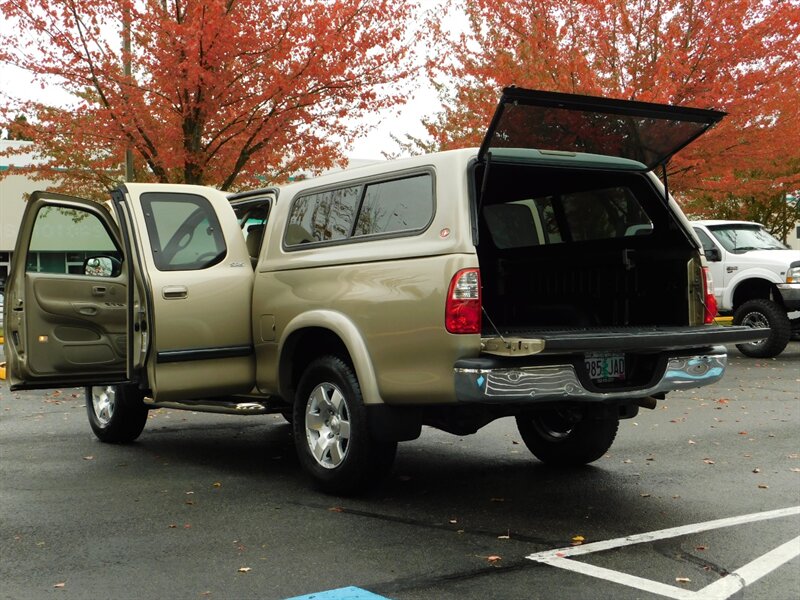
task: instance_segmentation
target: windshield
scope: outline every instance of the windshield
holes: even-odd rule
[[[783,250],[787,247],[761,227],[753,225],[723,225],[719,226],[710,226],[709,229],[714,236],[727,251],[735,253],[742,253],[754,250]]]

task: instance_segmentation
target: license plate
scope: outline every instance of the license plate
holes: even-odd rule
[[[598,382],[620,381],[625,379],[625,356],[613,354],[587,354],[585,357],[585,363],[587,371],[591,379]]]

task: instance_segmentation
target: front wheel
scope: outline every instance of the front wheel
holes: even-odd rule
[[[567,410],[550,410],[545,412],[516,416],[517,428],[525,444],[532,454],[545,463],[561,466],[577,466],[593,462],[603,456],[612,445],[618,429],[618,418],[588,419],[579,411]]]
[[[770,332],[767,338],[758,342],[745,343],[736,345],[737,349],[746,356],[757,358],[770,358],[779,355],[785,348],[790,340],[792,331],[791,322],[783,308],[774,302],[766,299],[754,299],[744,303],[735,310],[733,321],[733,325],[742,325],[755,328],[760,327],[768,327]]]
[[[108,443],[129,443],[139,437],[146,423],[148,410],[143,401],[143,395],[138,389],[130,386],[112,385],[86,387],[86,405],[89,422],[94,433],[100,441]]]
[[[318,488],[327,493],[344,494],[356,493],[375,483],[388,474],[395,457],[397,442],[374,439],[371,435],[359,385],[352,368],[338,357],[326,356],[315,360],[307,367],[300,380],[294,405],[293,426],[295,445],[301,465],[313,479]]]

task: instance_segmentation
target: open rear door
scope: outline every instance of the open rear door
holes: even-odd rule
[[[156,403],[218,398],[250,392],[255,384],[255,359],[252,336],[252,291],[254,274],[242,231],[225,194],[210,187],[182,185],[154,185],[129,183],[113,195],[116,210],[122,224],[126,246],[135,266],[133,278],[144,299],[133,326],[138,336],[148,341],[130,349],[138,355],[131,368],[144,367],[150,394]]]
[[[11,390],[122,382],[128,381],[127,360],[129,275],[118,227],[108,210],[95,202],[47,192],[35,192],[27,204],[17,242],[6,287],[5,354]]]

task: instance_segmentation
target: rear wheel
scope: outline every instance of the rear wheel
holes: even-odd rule
[[[791,323],[784,309],[774,302],[766,299],[754,299],[744,303],[735,310],[733,321],[734,325],[743,325],[751,327],[768,327],[770,332],[767,338],[758,342],[745,343],[736,345],[737,349],[746,356],[758,358],[769,358],[779,355],[785,348],[789,342],[792,331]]]
[[[110,385],[86,387],[86,405],[89,422],[92,429],[97,438],[106,443],[129,443],[139,437],[146,423],[148,411],[143,402],[143,395],[138,389],[130,386]]]
[[[613,444],[618,428],[618,419],[613,417],[600,419],[587,419],[580,411],[570,410],[550,410],[544,412],[517,416],[516,420],[518,429],[526,446],[541,461],[550,464],[562,466],[574,466],[587,464],[601,458]]]
[[[321,490],[328,493],[349,494],[361,491],[387,475],[395,457],[397,442],[374,439],[370,434],[367,417],[358,382],[351,367],[336,356],[325,356],[312,362],[301,377],[297,391],[293,420],[294,440],[300,463]]]

